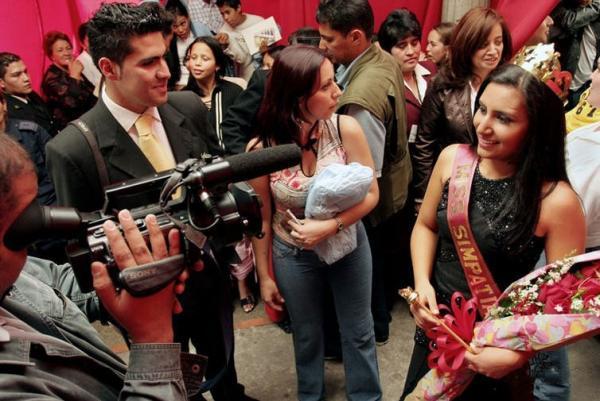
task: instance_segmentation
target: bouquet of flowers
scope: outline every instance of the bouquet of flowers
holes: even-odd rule
[[[465,342],[479,347],[490,346],[522,351],[536,351],[553,349],[600,333],[600,250],[557,262],[538,269],[510,285],[503,293],[483,321],[475,323],[476,308],[473,300],[465,301],[460,294],[453,294],[451,308],[443,307],[448,313],[441,319],[443,323],[426,333],[432,340],[429,361],[430,371],[419,383],[407,400],[451,400],[462,393],[476,374],[464,366],[463,361],[466,350]]]

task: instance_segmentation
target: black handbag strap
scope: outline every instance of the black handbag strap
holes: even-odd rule
[[[88,126],[82,119],[77,119],[69,123],[78,129],[86,140],[92,151],[101,185],[103,189],[110,184],[107,167],[103,157],[99,149],[99,147],[95,137],[93,133]]]

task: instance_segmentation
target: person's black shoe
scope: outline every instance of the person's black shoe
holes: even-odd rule
[[[382,346],[388,343],[389,339],[389,335],[388,333],[382,334],[377,334],[377,331],[375,334],[375,341],[377,346]]]
[[[343,360],[342,354],[340,353],[330,353],[326,352],[324,356],[324,360],[326,361],[337,362],[342,362]]]
[[[286,334],[291,334],[292,332],[291,322],[290,322],[289,318],[286,318],[282,320],[276,323]]]

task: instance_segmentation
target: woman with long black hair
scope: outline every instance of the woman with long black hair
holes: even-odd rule
[[[476,111],[473,121],[477,138],[468,145],[451,145],[442,151],[433,171],[411,238],[411,250],[416,289],[421,303],[437,314],[439,301],[448,305],[453,292],[458,291],[468,298],[476,294],[482,306],[492,301],[490,293],[477,293],[484,273],[489,270],[489,285],[501,291],[514,281],[530,272],[544,250],[549,263],[584,251],[585,221],[580,203],[567,178],[564,153],[565,123],[561,101],[544,83],[518,66],[506,65],[491,73],[482,84],[476,103]],[[504,392],[508,386],[483,377],[500,378],[524,364],[532,354],[490,347],[486,347],[476,354],[466,353],[467,366],[480,374],[460,399],[510,400],[515,398]],[[412,305],[411,309],[418,327],[413,354],[406,381],[404,395],[412,391],[421,377],[427,372],[427,341],[422,330],[435,325],[435,320],[422,309]],[[456,240],[465,227],[471,229],[473,241],[480,251],[477,261],[482,271],[469,270],[468,264],[463,262]],[[458,202],[460,191],[452,192],[465,176],[457,173],[465,160],[473,167],[465,190],[466,202]],[[520,395],[519,400],[530,399],[532,392],[531,387]],[[458,227],[455,216],[462,217],[465,222],[462,227]]]

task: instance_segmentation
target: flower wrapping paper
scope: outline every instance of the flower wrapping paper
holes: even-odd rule
[[[485,320],[475,323],[474,332],[471,344],[479,347],[490,346],[522,351],[537,351],[554,349],[600,333],[600,308],[596,306],[595,310],[584,313],[568,313],[520,315],[501,317],[488,316]],[[415,389],[406,399],[410,401],[449,401],[455,398],[465,390],[475,376],[475,372],[467,369],[464,365],[452,372],[443,372],[438,369],[431,369],[420,381]],[[498,303],[510,293],[547,274],[555,266],[551,264],[537,269],[510,285],[502,294]],[[596,267],[600,260],[600,251],[580,255],[572,258],[570,268],[580,263],[595,262]],[[582,289],[597,295],[597,288],[583,285]],[[567,271],[564,271],[563,278],[567,278]]]

